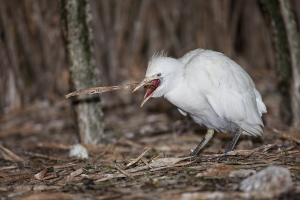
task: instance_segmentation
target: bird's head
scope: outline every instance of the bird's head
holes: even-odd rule
[[[139,89],[139,88],[143,86],[146,90],[146,91],[141,107],[152,97],[156,98],[159,97],[163,96],[168,90],[169,92],[171,85],[172,87],[172,82],[171,80],[175,78],[176,75],[179,70],[179,68],[183,68],[182,66],[183,64],[179,61],[173,58],[161,56],[161,55],[158,57],[152,57],[149,62],[145,77],[142,81],[132,92],[132,93]]]

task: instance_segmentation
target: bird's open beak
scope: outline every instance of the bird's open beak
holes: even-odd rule
[[[136,87],[132,92],[132,93],[139,89],[140,87],[145,86],[143,87],[147,90],[146,91],[142,104],[141,102],[141,107],[145,104],[147,100],[151,98],[153,96],[154,92],[160,84],[161,83],[160,78],[156,75],[153,76],[144,78],[144,80],[137,86]]]

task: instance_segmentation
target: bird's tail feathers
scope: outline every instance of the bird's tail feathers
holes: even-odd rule
[[[261,125],[254,125],[246,124],[242,124],[240,127],[244,130],[243,134],[253,136],[262,136],[263,132],[262,127]]]

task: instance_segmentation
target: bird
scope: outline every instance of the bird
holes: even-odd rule
[[[193,151],[188,156],[196,156],[213,136],[215,132],[232,133],[234,134],[232,139],[225,151],[225,155],[233,149],[241,134],[252,136],[262,136],[264,124],[262,120],[262,114],[267,112],[266,107],[262,100],[261,94],[257,90],[253,81],[247,72],[235,62],[222,53],[211,50],[200,49],[196,49],[187,53],[182,57],[177,59],[168,56],[163,53],[156,53],[149,59],[145,77],[133,90],[132,93],[142,87],[146,90],[144,98],[141,104],[141,108],[150,98],[156,98],[163,97],[176,106],[181,114],[185,116],[188,114],[196,123],[207,128],[207,131],[204,137]]]

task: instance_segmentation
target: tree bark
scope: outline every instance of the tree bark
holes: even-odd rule
[[[295,17],[291,9],[290,1],[288,0],[280,0],[280,7],[282,16],[285,24],[285,28],[287,35],[291,60],[291,64],[293,81],[291,85],[291,105],[292,109],[293,117],[292,125],[296,127],[300,126],[300,50],[299,31],[298,31],[296,22]]]
[[[84,88],[94,87],[100,85],[100,75],[99,71],[96,67],[91,44],[91,28],[88,20],[90,20],[92,16],[90,12],[90,7],[88,1],[84,0],[67,0],[63,2],[65,9],[63,13],[65,12],[66,22],[69,57],[71,66],[70,68],[72,80],[76,90]],[[100,97],[95,95],[91,96],[85,96],[77,99],[75,106],[76,114],[76,122],[81,142],[91,144],[103,142],[104,138],[103,128],[104,126],[102,118],[103,114],[101,108]]]
[[[285,24],[283,20],[282,16],[280,12],[280,4],[278,0],[260,0],[260,1],[266,9],[270,17],[271,23],[273,29],[275,42],[274,42],[276,51],[277,63],[277,74],[279,81],[279,89],[282,97],[281,108],[281,113],[284,123],[290,125],[293,120],[293,116],[291,104],[291,96],[292,96],[290,91],[292,79],[291,80],[290,54],[288,46],[288,42],[286,33],[285,28]]]

